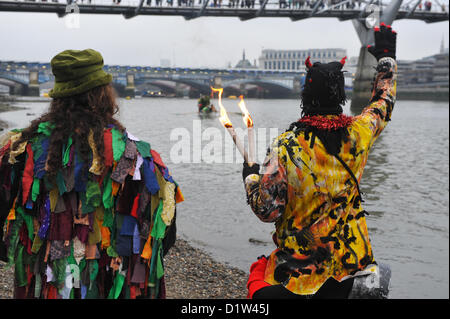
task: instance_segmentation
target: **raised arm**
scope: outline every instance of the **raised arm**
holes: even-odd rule
[[[372,90],[372,96],[368,106],[363,111],[356,119],[356,122],[371,131],[372,138],[370,140],[370,146],[385,127],[390,120],[396,97],[397,68],[396,57],[396,41],[397,35],[390,26],[387,26],[382,23],[379,28],[375,28],[375,46],[368,46],[369,52],[374,55],[378,62],[375,78]]]

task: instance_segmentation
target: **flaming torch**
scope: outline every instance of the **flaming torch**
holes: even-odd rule
[[[247,127],[248,131],[248,137],[249,157],[249,166],[252,166],[255,161],[255,139],[253,125],[253,121],[249,113],[245,103],[244,100],[243,95],[240,95],[240,101],[238,105],[241,110],[242,114],[244,115],[243,119],[244,123]]]
[[[236,133],[233,127],[232,123],[229,118],[227,112],[222,103],[222,98],[223,88],[218,88],[218,89],[211,87],[212,92],[218,92],[218,102],[220,109],[220,115],[219,119],[221,123],[227,130],[232,138],[234,143],[246,162],[248,162],[248,155],[243,146],[243,145],[237,137]]]

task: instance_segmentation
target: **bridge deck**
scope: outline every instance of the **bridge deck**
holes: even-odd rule
[[[259,5],[252,9],[244,8],[235,8],[221,7],[222,8],[206,7],[203,11],[200,7],[140,7],[138,15],[181,16],[190,19],[198,17],[201,11],[201,16],[208,17],[237,17],[244,20],[260,17],[286,17],[295,21],[312,17],[313,9],[279,9],[269,8],[259,11]],[[65,15],[67,5],[62,3],[21,2],[15,1],[0,1],[0,11],[11,12],[28,12],[55,13],[61,17]],[[135,16],[137,7],[128,5],[109,5],[87,4],[78,4],[81,14],[117,14],[122,15],[128,18]],[[426,11],[415,11],[409,15],[407,10],[401,10],[398,13],[396,19],[413,19],[422,20],[428,23],[444,21],[450,20],[448,12]],[[313,17],[318,18],[337,18],[340,20],[347,20],[361,18],[361,13],[360,9],[344,9],[340,10],[333,10],[319,11],[314,13]]]

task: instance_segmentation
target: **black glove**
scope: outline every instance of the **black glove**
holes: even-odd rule
[[[259,164],[255,163],[250,167],[247,162],[244,162],[243,165],[243,179],[245,182],[245,178],[249,175],[254,174],[259,174],[260,166]]]
[[[381,23],[380,27],[374,27],[375,35],[375,46],[369,45],[367,46],[368,50],[377,60],[377,61],[384,57],[390,57],[396,60],[396,46],[397,32],[393,31],[390,25],[387,26],[383,23]]]

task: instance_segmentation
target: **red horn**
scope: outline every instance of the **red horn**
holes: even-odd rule
[[[312,66],[310,59],[310,56],[307,56],[309,57],[305,60],[305,64],[307,68],[311,68]]]
[[[344,66],[347,58],[346,56],[342,58],[340,62],[342,65],[343,66]]]

